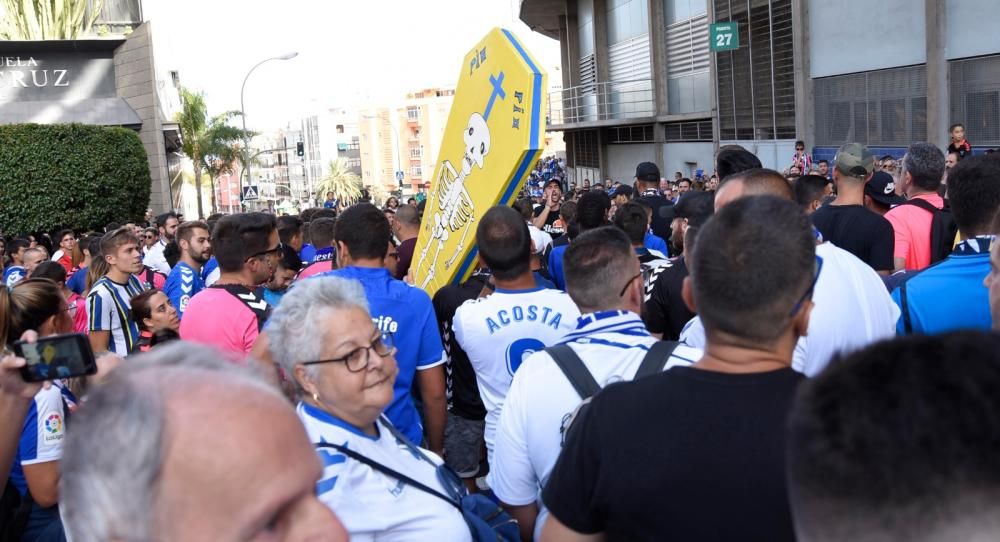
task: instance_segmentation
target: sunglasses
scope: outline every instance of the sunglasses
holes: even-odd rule
[[[280,241],[275,248],[255,253],[247,258],[248,260],[269,255],[280,256],[283,249],[283,245]]]

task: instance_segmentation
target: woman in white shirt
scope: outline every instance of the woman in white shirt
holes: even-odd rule
[[[312,442],[329,446],[316,449],[324,464],[323,476],[316,487],[320,499],[339,515],[354,541],[379,540],[433,540],[440,542],[471,540],[470,531],[457,507],[441,497],[455,495],[451,482],[438,476],[442,459],[405,441],[381,414],[393,398],[393,384],[398,372],[391,335],[380,333],[371,320],[363,287],[356,281],[334,277],[315,277],[295,284],[266,324],[271,353],[300,394],[297,412]],[[373,462],[405,475],[441,495],[433,495],[368,464]]]

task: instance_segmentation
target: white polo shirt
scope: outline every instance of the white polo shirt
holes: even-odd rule
[[[528,356],[557,342],[575,328],[579,312],[569,295],[563,292],[539,287],[525,290],[505,290],[499,288],[488,297],[467,301],[457,309],[453,322],[455,339],[466,353],[475,372],[480,393],[487,412],[485,420],[485,440],[491,465],[497,421],[513,376]]]
[[[354,541],[393,541],[432,540],[436,542],[464,542],[470,540],[470,531],[458,509],[441,499],[380,472],[331,448],[318,448],[318,452],[323,464],[323,474],[317,485],[317,497],[337,514]],[[336,443],[396,471],[404,474],[446,495],[446,490],[438,480],[435,467],[412,452],[407,446],[396,439],[379,419],[376,423],[379,435],[374,437],[323,411],[300,402],[296,410],[312,443]],[[422,450],[425,456],[439,466],[443,461],[430,451]]]
[[[814,306],[810,316],[807,336],[799,338],[793,356],[792,368],[811,378],[821,372],[838,352],[849,353],[865,347],[875,342],[895,336],[895,327],[901,313],[878,274],[867,264],[852,254],[828,242],[816,246],[816,252],[823,260],[823,266],[816,284],[812,299]],[[699,317],[695,317],[686,325],[680,336],[681,340],[693,346],[703,348],[705,343],[705,330]]]
[[[487,479],[489,485],[501,501],[510,505],[521,506],[538,502],[539,514],[535,527],[535,538],[539,539],[544,521],[548,513],[541,500],[541,492],[561,451],[565,426],[582,400],[561,370],[546,352],[538,352],[530,357],[514,377],[498,424],[494,456]],[[571,346],[601,387],[617,382],[632,380],[648,350],[657,340],[649,334],[639,316],[626,311],[610,311],[580,316],[576,330],[560,341]],[[664,368],[687,366],[701,358],[703,352],[682,344],[677,346]]]

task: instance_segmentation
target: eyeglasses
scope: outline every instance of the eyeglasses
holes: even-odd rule
[[[795,316],[801,308],[807,298],[812,294],[814,290],[823,265],[823,258],[817,254],[815,257],[815,276],[809,288],[799,299],[795,304],[789,314],[789,317]]]
[[[144,235],[145,239],[154,239],[154,236],[150,234],[148,235]]]
[[[634,281],[638,278],[642,278],[642,273],[640,272],[629,279],[625,284],[619,293],[619,297],[623,297],[625,292],[632,283]]]
[[[259,252],[252,255],[247,258],[247,260],[269,255],[280,256],[283,248],[283,245],[280,241],[275,248]]]
[[[348,371],[356,373],[364,371],[368,367],[372,351],[380,357],[385,358],[395,352],[394,340],[391,333],[387,333],[383,334],[379,333],[374,337],[369,345],[357,348],[353,350],[343,357],[321,360],[303,362],[299,365],[305,366],[329,363],[345,363]]]
[[[804,147],[796,147],[795,150],[798,151],[804,151]]]

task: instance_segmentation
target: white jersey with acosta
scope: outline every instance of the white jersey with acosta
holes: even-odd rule
[[[469,541],[471,532],[457,508],[436,497],[382,473],[331,448],[319,448],[318,452],[323,464],[323,474],[317,485],[317,494],[321,501],[334,511],[350,533],[352,542],[431,540],[436,542]],[[425,460],[416,456],[405,444],[397,440],[383,424],[381,420],[377,421],[378,437],[367,435],[359,429],[311,405],[300,403],[296,410],[312,443],[336,443],[408,476],[446,495],[445,489],[438,480],[435,468]],[[430,451],[422,450],[425,456],[438,465],[444,462]]]
[[[558,290],[539,288],[520,290],[498,289],[488,297],[468,301],[459,307],[453,320],[455,339],[466,353],[475,372],[480,393],[487,412],[484,439],[486,443],[489,462],[493,462],[494,436],[504,400],[514,375],[528,356],[557,342],[575,328],[580,312],[569,295]]]
[[[792,369],[811,377],[820,373],[838,352],[849,353],[881,340],[895,336],[895,327],[901,311],[893,301],[880,277],[870,266],[852,254],[828,242],[816,246],[816,253],[824,262],[815,287],[812,299],[815,306],[811,312],[807,336],[798,339],[793,356]],[[705,342],[705,330],[699,316],[685,324],[680,337],[682,341],[703,349]]]
[[[561,451],[566,425],[582,401],[578,393],[547,352],[538,352],[530,357],[515,376],[500,417],[493,460],[486,480],[501,502],[517,506],[539,503],[539,514],[534,534],[537,540],[548,512],[540,498],[541,492]],[[577,329],[560,342],[569,345],[580,358],[599,385],[604,386],[617,382],[632,380],[650,346],[658,341],[648,333],[639,315],[624,311],[608,311],[581,316],[578,320]],[[700,350],[679,343],[664,367],[690,366],[703,355]]]

